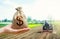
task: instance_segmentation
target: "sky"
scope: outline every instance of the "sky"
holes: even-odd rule
[[[0,0],[0,20],[7,18],[8,19],[12,19],[15,12],[16,12],[15,8],[18,7],[22,7],[22,9],[24,13],[26,16],[26,17],[30,16],[34,19],[41,20],[46,20],[47,18],[47,20],[51,19],[56,20],[60,20],[60,0]]]

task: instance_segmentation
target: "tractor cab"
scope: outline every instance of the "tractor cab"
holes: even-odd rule
[[[45,20],[43,27],[43,31],[52,32],[53,30],[52,24],[50,24],[46,21]]]

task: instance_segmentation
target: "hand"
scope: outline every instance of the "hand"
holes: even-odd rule
[[[13,29],[11,28],[12,24],[10,25],[8,25],[0,29],[0,35],[2,33],[6,33],[10,34],[10,33],[14,34],[26,32],[26,31],[30,30],[30,28],[26,28],[18,29]]]

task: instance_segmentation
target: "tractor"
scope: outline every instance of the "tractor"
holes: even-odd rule
[[[46,21],[45,20],[43,27],[43,32],[53,32],[53,28],[52,24],[50,24]]]

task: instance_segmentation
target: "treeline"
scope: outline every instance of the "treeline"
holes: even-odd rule
[[[41,24],[45,21],[41,21],[39,20],[33,19],[30,17],[28,17],[27,20],[28,24],[37,24],[41,23]],[[12,22],[12,20],[8,20],[6,17],[6,19],[0,20],[0,22]]]
[[[0,22],[12,22],[12,20],[4,19],[2,20],[0,20]]]
[[[43,24],[44,22],[45,21],[41,21],[39,20],[33,19],[30,17],[28,17],[27,20],[28,24]]]

